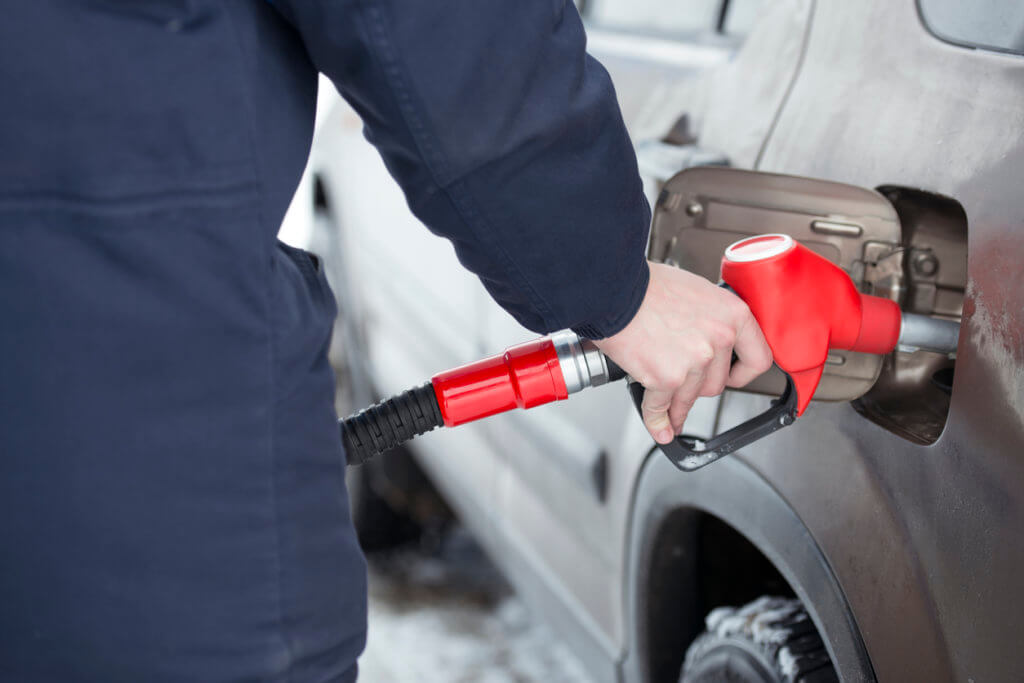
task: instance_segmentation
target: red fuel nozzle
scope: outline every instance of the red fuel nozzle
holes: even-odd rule
[[[804,412],[818,385],[829,349],[841,349],[880,354],[890,353],[898,344],[901,327],[901,311],[896,302],[858,292],[850,277],[839,267],[783,234],[770,234],[748,238],[735,243],[727,249],[722,261],[722,279],[746,302],[764,333],[777,365],[791,376],[797,395],[797,416]]]
[[[517,408],[527,409],[567,397],[587,387],[598,386],[624,377],[626,373],[601,353],[593,342],[582,339],[572,331],[563,331],[508,348],[504,353],[434,375],[430,382],[392,397],[340,421],[342,439],[350,464],[359,464],[412,438],[440,426],[452,427]]]
[[[550,337],[543,337],[507,349],[504,353],[435,375],[431,380],[445,426],[451,427],[517,408],[528,408],[569,397],[555,344]]]

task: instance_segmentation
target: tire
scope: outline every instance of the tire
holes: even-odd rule
[[[679,683],[835,683],[839,680],[820,635],[800,601],[796,599],[764,596],[740,608],[722,607],[712,610],[705,619],[706,629],[688,648]]]

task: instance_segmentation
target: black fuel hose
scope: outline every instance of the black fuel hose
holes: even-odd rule
[[[339,422],[340,431],[349,466],[362,464],[374,456],[392,449],[409,440],[443,425],[443,419],[432,384],[429,382],[382,401]]]

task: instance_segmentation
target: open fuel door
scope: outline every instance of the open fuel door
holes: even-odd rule
[[[655,208],[649,252],[650,259],[668,263],[717,281],[723,252],[730,244],[747,236],[764,233],[785,233],[844,269],[862,292],[898,301],[902,279],[901,226],[896,211],[887,199],[875,191],[834,182],[721,167],[696,167],[680,172],[664,183]],[[815,399],[846,401],[858,398],[872,388],[882,368],[883,356],[832,350],[829,354]],[[785,389],[784,375],[776,368],[746,386],[745,391],[777,395]]]

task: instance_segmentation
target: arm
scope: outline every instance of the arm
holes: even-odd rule
[[[650,213],[642,189],[633,152],[607,72],[585,52],[585,35],[573,3],[554,0],[524,0],[520,2],[433,0],[275,0],[275,4],[298,29],[316,66],[330,78],[363,119],[367,138],[377,147],[415,214],[434,232],[451,240],[462,264],[478,275],[494,299],[528,328],[544,332],[567,327],[596,340],[609,355],[648,388],[644,418],[654,438],[666,442],[678,430],[697,395],[723,390],[734,345],[741,358],[730,381],[746,380],[767,368],[771,357],[755,322],[739,299],[688,273],[663,266],[649,267],[644,257]]]
[[[644,253],[649,219],[634,156],[607,72],[585,53],[585,35],[574,5],[550,0],[527,0],[522,2],[431,0],[275,0],[276,5],[298,29],[316,66],[327,75],[362,117],[367,138],[378,148],[389,170],[401,186],[413,211],[432,231],[451,240],[462,264],[479,276],[493,297],[525,326],[537,331],[571,328],[596,339],[618,332],[633,317],[645,292],[648,274]]]

